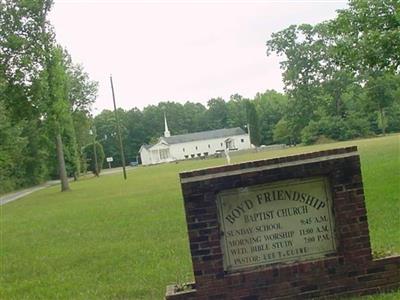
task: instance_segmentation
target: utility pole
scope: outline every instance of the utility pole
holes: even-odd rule
[[[94,160],[95,176],[99,177],[98,159],[97,156],[97,150],[95,136],[95,130],[90,130],[90,133],[93,137],[93,146]],[[95,129],[94,126],[93,129]]]
[[[250,143],[250,148],[252,144],[251,143],[251,138],[250,127],[250,123],[247,123],[247,127]]]
[[[250,124],[250,110],[249,106],[250,104],[250,100],[246,100],[245,105],[246,116],[247,122],[247,128],[250,144],[250,149],[252,145],[251,141]]]
[[[121,135],[119,119],[116,106],[114,91],[112,76],[110,74],[110,80],[112,92],[113,101],[115,117],[116,118],[117,130],[118,137],[119,141],[121,155],[123,171],[123,175],[125,180],[127,179],[125,164],[125,157],[124,153],[122,140]]]

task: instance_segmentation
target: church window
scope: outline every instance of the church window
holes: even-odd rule
[[[183,152],[185,152],[185,148],[183,148]]]
[[[198,146],[196,146],[195,149],[198,150]]]
[[[241,139],[242,144],[244,141],[244,139]]]
[[[211,148],[210,145],[211,144],[208,144],[208,148]]]
[[[221,146],[223,146],[223,143],[221,143]]]

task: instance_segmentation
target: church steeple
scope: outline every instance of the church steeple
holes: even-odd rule
[[[164,137],[170,137],[171,135],[169,130],[168,127],[166,116],[165,111],[164,113],[164,120],[165,126]]]

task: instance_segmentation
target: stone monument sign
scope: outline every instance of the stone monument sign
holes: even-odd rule
[[[219,214],[219,219],[224,267],[225,271],[239,270],[247,267],[282,262],[293,262],[320,258],[336,252],[334,229],[334,219],[332,215],[332,202],[329,184],[326,178],[321,177],[304,180],[292,180],[228,190],[219,193],[217,197],[217,207]]]
[[[356,146],[266,160],[256,161],[188,172],[180,173],[195,281],[180,289],[176,285],[168,286],[166,300],[200,299],[240,299],[244,300],[306,298],[326,297],[331,295],[366,294],[400,287],[400,256],[395,256],[377,260],[372,259],[359,156]]]

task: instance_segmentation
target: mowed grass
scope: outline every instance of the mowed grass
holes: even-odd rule
[[[128,180],[124,181],[121,174],[108,175],[97,178],[87,178],[71,184],[72,192],[59,193],[59,187],[48,188],[1,207],[1,243],[0,247],[1,275],[0,299],[163,299],[166,285],[177,282],[182,283],[193,279],[185,218],[178,176],[179,171],[189,170],[225,164],[225,160],[220,158],[129,169]],[[400,253],[400,135],[307,147],[296,147],[278,151],[266,151],[231,156],[233,162],[261,159],[352,145],[358,145],[360,153],[372,246],[374,251],[380,253]],[[400,299],[400,292],[371,297],[367,299]]]

